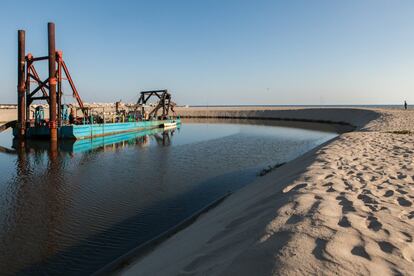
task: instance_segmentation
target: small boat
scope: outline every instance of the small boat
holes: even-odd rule
[[[162,124],[161,123],[161,127],[165,128],[163,129],[175,128],[177,126],[177,122],[175,121],[171,121],[173,122],[166,122]]]

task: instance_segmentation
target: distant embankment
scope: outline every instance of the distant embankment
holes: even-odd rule
[[[361,128],[370,122],[378,118],[381,114],[374,110],[354,108],[307,108],[285,107],[214,107],[210,108],[202,107],[190,107],[188,108],[177,108],[177,113],[184,118],[223,118],[254,119],[277,120],[289,120],[313,122],[346,124],[351,125],[357,128]]]
[[[249,119],[284,120],[292,120],[314,122],[331,123],[348,124],[357,128],[361,128],[373,120],[377,119],[381,114],[373,109],[353,108],[307,108],[285,107],[230,107],[213,107],[209,108],[203,107],[176,108],[178,114],[183,117],[200,118],[226,118]],[[15,106],[2,106],[0,109],[0,123],[8,122],[17,119],[17,110]]]
[[[17,109],[15,105],[0,105],[0,124],[11,121],[16,120],[17,120]]]

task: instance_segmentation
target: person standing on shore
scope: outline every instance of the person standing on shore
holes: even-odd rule
[[[406,111],[408,106],[406,101],[404,101],[404,108]]]

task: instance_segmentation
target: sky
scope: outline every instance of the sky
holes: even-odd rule
[[[201,105],[234,104],[272,104],[277,105],[306,104],[400,104],[405,100],[414,104],[414,1],[408,0],[249,0],[212,0],[94,1],[23,1],[1,0],[0,8],[0,103],[15,103],[17,79],[17,29],[26,29],[26,52],[38,56],[47,55],[47,22],[56,22],[56,48],[63,50],[63,56],[83,100],[87,102],[136,102],[140,90],[169,89],[178,104]],[[72,102],[69,89],[64,86],[64,102]],[[46,74],[46,64],[40,64],[39,71]]]

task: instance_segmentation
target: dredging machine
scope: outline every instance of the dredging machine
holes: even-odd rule
[[[13,127],[13,135],[18,138],[28,139],[45,138],[54,141],[61,139],[80,139],[97,137],[147,129],[160,128],[171,128],[182,122],[173,109],[175,105],[171,98],[171,94],[166,89],[140,92],[138,101],[134,104],[125,105],[121,108],[120,102],[115,103],[115,107],[109,106],[87,106],[83,103],[66,64],[63,59],[63,52],[55,49],[55,27],[54,23],[48,23],[48,56],[35,57],[30,53],[26,54],[25,47],[25,30],[18,30],[18,84],[17,88],[18,100],[18,121]],[[41,79],[39,74],[35,67],[36,62],[48,61],[48,76],[45,80]],[[63,80],[68,81],[71,93],[76,102],[72,104],[66,104],[62,103],[63,96],[68,96],[67,92],[63,92]],[[34,101],[42,101],[48,104],[34,105]]]

